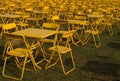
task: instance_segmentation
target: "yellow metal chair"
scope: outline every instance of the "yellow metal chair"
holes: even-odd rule
[[[51,23],[43,23],[42,28],[45,29],[58,31],[59,30],[60,26],[59,24]],[[53,42],[51,39],[49,42]],[[52,37],[52,39],[53,39],[53,38]],[[45,38],[45,40],[46,40],[46,39]],[[49,39],[48,38],[48,40],[49,40]],[[47,40],[47,42],[48,42],[48,41]]]
[[[73,37],[78,40],[76,43],[83,42],[85,31],[88,27],[89,26],[89,22],[84,20],[72,20],[68,21],[68,30],[72,31],[70,30],[76,30],[76,32]]]
[[[43,23],[42,28],[43,29],[55,30],[58,31],[60,27],[60,25],[55,23]]]
[[[86,15],[77,15],[73,18],[76,20],[86,21],[87,18]]]
[[[43,23],[42,28],[42,29],[53,30],[58,31],[60,26],[58,25],[60,24],[50,23]],[[53,42],[58,40],[56,39],[58,35],[58,34],[53,35],[55,36],[51,36],[47,38],[43,39],[42,40],[43,43],[47,42],[45,43],[50,43],[54,44],[55,43]]]
[[[55,34],[54,35],[49,36],[46,38],[39,40],[39,46],[41,46],[41,50],[44,58],[42,59],[42,61],[40,61],[39,63],[42,62],[44,59],[45,61],[49,61],[47,60],[46,55],[50,55],[46,53],[46,50],[47,48],[44,48],[44,44],[48,43],[47,44],[51,44],[54,45],[55,43],[54,41],[57,41],[58,40],[57,37],[58,37],[58,33]],[[53,31],[57,31],[58,32],[59,29],[59,24],[55,24],[55,23],[43,23],[43,25],[42,25],[42,29],[44,29],[44,30],[53,30]],[[56,43],[57,43],[57,42]]]
[[[77,45],[78,41],[76,42],[75,43],[74,36],[74,34],[78,31],[76,30],[67,31],[61,30],[60,29],[59,34],[61,34],[59,41],[59,42],[63,44],[68,45],[68,44],[71,40],[72,44],[73,44],[77,46],[79,45]]]
[[[63,19],[60,19],[59,15],[55,15],[53,16],[52,17],[52,22],[56,23],[60,25],[60,30],[68,30],[68,21]]]
[[[112,15],[106,15],[102,22],[103,27],[101,29],[101,33],[105,28],[106,30],[106,26],[109,32],[109,35],[112,36],[113,35],[112,22],[112,17],[113,19]]]
[[[95,23],[90,26],[93,26],[89,29],[85,30],[85,37],[82,43],[82,45],[83,45],[87,44],[91,37],[92,36],[94,43],[95,47],[97,48],[101,46],[101,40],[99,34],[100,34],[98,28],[98,27],[100,23],[98,22]]]
[[[0,18],[0,38],[2,38],[2,29],[3,23],[1,17]]]
[[[73,44],[77,45],[74,40],[73,38],[73,34],[74,34],[76,30],[68,31],[64,28],[60,27],[59,30],[59,34],[63,35],[61,36],[59,42],[66,43],[66,46],[68,41],[72,41]],[[54,16],[53,15],[52,19],[54,23],[60,24],[61,27],[63,24],[68,26],[68,21],[62,20],[60,20],[58,15]],[[63,42],[63,39],[65,39],[67,40]]]
[[[45,69],[47,69],[55,65],[58,63],[58,61],[60,60],[61,66],[64,74],[67,74],[71,72],[75,69],[75,63],[74,63],[74,58],[73,58],[72,50],[69,43],[69,39],[64,46],[63,44],[60,44],[60,42],[58,44],[55,44],[52,47],[48,48],[49,49],[49,51],[52,51],[52,53],[49,59],[48,59],[48,62],[47,62]],[[64,64],[64,61],[63,61],[63,55],[70,55],[71,64],[73,65],[71,67],[69,67],[69,69],[65,67],[66,65]],[[54,62],[52,61],[54,59],[54,57],[57,57],[56,61],[55,61]],[[70,33],[68,33],[66,34],[67,36],[68,37]],[[63,35],[65,37],[65,35]],[[56,55],[57,54],[57,55]],[[57,56],[58,56],[58,57]]]
[[[2,37],[2,33],[6,32],[9,33],[13,32],[18,30],[16,24],[14,23],[8,23],[10,24],[5,24],[2,26],[1,35]],[[3,52],[3,54],[2,58],[4,58],[5,53],[5,49]],[[6,44],[5,47],[6,49]]]
[[[35,27],[36,22],[36,18],[32,17],[34,16],[33,13],[33,8],[27,8],[25,11],[25,15],[23,15],[23,18],[27,18],[26,19],[30,27]]]
[[[18,29],[15,23],[7,23],[9,24],[4,24],[2,27],[2,32],[6,32],[10,33],[11,32],[19,30]]]
[[[24,75],[24,71],[27,70],[32,71],[34,70],[26,68],[26,64],[27,64],[29,59],[31,59],[30,56],[33,52],[33,51],[28,44],[27,45],[26,38],[24,36],[20,36],[8,33],[3,33],[4,38],[5,36],[6,42],[6,46],[7,44],[6,49],[6,54],[4,60],[4,64],[2,72],[2,75],[5,77],[17,80],[22,80],[22,79]],[[19,76],[19,73],[16,77],[15,75],[17,74],[13,75],[8,73],[7,71],[8,67],[7,69],[8,63],[7,65],[8,60],[10,60],[11,58],[14,62],[15,61],[16,66],[21,70],[21,74]],[[23,44],[22,47],[20,45],[18,46],[14,44],[13,46],[12,42],[13,44],[12,40],[20,40],[24,42],[24,46]],[[16,67],[13,68],[18,69]],[[12,58],[13,56],[14,58],[15,59]],[[9,66],[12,67],[12,65]],[[34,64],[33,65],[34,67]],[[35,70],[35,67],[34,68]]]
[[[27,17],[29,16],[24,16],[25,12],[21,11],[17,11],[16,13],[15,11],[15,15],[20,15],[21,17],[17,19],[18,21],[17,20],[16,25],[20,27],[20,29],[24,29],[28,27],[29,25],[27,21]]]
[[[59,16],[60,15],[54,15],[56,16],[52,16],[52,20],[55,24],[56,22],[55,21],[60,19]]]

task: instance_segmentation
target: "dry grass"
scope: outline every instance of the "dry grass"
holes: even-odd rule
[[[59,63],[55,66],[47,70],[44,69],[36,71],[37,72],[30,72],[26,71],[24,77],[22,81],[120,81],[120,50],[120,34],[117,33],[120,33],[120,29],[119,31],[115,26],[114,28],[114,32],[115,32],[113,36],[111,38],[107,32],[103,32],[105,33],[101,34],[102,42],[102,46],[100,48],[96,49],[94,46],[93,42],[89,42],[87,45],[83,46],[82,47],[80,43],[78,47],[77,47],[73,45],[72,46],[74,58],[75,58],[76,68],[74,71],[67,75],[64,75],[61,69],[60,63]],[[16,81],[11,79],[5,78],[3,77],[1,73],[0,75],[0,81]],[[2,65],[0,68],[0,71],[2,71]]]

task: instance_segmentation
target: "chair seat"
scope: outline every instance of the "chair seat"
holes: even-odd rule
[[[27,18],[27,20],[35,21],[37,19],[35,18]]]
[[[66,38],[71,37],[76,30],[68,31],[63,30],[58,32],[63,35],[61,36],[64,38]]]
[[[64,33],[62,37],[65,38],[71,37],[73,34],[74,33]]]
[[[96,30],[97,31],[93,30],[87,30],[84,32],[94,34],[98,34],[98,31]]]
[[[59,33],[61,34],[63,34],[69,31],[64,30],[60,30]]]
[[[55,41],[52,39],[44,39],[41,41],[46,42],[53,43]]]
[[[67,47],[63,46],[52,46],[54,47],[50,47],[49,50],[53,50],[58,52],[62,54],[66,53],[70,51],[71,51],[71,49]]]
[[[24,23],[19,23],[16,25],[21,26],[28,26],[28,24]]]
[[[100,24],[107,25],[111,25],[113,24],[109,22],[105,22]]]
[[[3,25],[3,23],[0,23],[0,29]]]
[[[29,16],[27,15],[25,15],[21,17],[25,18],[29,18]]]
[[[8,52],[8,55],[20,57],[25,57],[26,55],[26,49],[21,48],[17,48]]]
[[[83,27],[75,27],[75,30],[83,30],[85,28]]]
[[[120,21],[120,18],[112,18],[113,20]]]

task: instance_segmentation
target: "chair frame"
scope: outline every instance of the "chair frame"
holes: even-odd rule
[[[6,39],[6,45],[4,49],[5,51],[6,49],[6,55],[4,55],[4,64],[2,72],[2,75],[5,77],[17,80],[22,80],[24,75],[25,70],[32,71],[36,70],[36,68],[33,62],[32,62],[34,70],[30,69],[25,67],[26,65],[30,60],[28,60],[28,56],[31,60],[32,59],[30,55],[31,55],[33,51],[32,50],[28,44],[26,40],[25,36],[20,36],[8,33],[3,33],[3,35]],[[11,59],[9,58],[13,56],[14,58],[15,56],[15,62],[17,66],[17,67],[21,69],[21,75],[18,77],[16,77],[12,75],[7,75],[6,72],[7,59]],[[11,40],[23,40],[25,44],[25,47],[27,48],[16,48],[14,49],[12,45]],[[21,64],[18,58],[24,58],[24,61],[21,62]]]

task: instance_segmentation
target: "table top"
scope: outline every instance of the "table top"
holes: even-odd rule
[[[41,11],[36,10],[32,12],[36,14],[41,14],[43,12]]]
[[[12,18],[17,18],[22,17],[20,15],[8,14],[3,14],[5,15],[1,15],[1,17]]]
[[[0,6],[0,10],[7,10],[9,8],[1,7]]]
[[[92,14],[90,14],[86,15],[90,18],[99,18],[104,17],[104,15]]]
[[[19,35],[23,35],[28,37],[37,38],[42,38],[42,39],[55,34],[58,32],[54,30],[48,30],[35,28],[29,28],[27,29],[26,29],[14,32],[11,34]]]
[[[69,25],[70,24],[74,24],[83,25],[88,24],[88,21],[75,20],[68,20]]]

